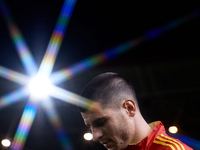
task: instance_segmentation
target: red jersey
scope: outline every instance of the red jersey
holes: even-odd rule
[[[149,135],[141,141],[135,145],[130,145],[124,150],[194,150],[188,146],[177,139],[171,137],[166,134],[164,126],[160,121],[156,121],[158,122],[154,122],[150,124],[149,124],[153,129]]]

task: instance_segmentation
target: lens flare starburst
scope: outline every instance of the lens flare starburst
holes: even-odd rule
[[[29,96],[29,100],[25,108],[23,113],[13,141],[11,147],[12,150],[22,150],[24,145],[33,122],[37,111],[37,105],[36,100],[40,100],[45,99],[49,100],[48,95],[51,90],[51,83],[48,77],[51,75],[51,72],[61,44],[68,24],[73,11],[74,7],[76,3],[76,0],[65,0],[62,8],[56,25],[44,57],[38,70],[34,59],[20,31],[14,22],[12,18],[8,8],[5,2],[2,0],[0,2],[1,9],[7,23],[10,34],[19,56],[25,69],[30,77],[30,78],[24,75],[12,70],[8,69],[4,67],[0,66],[0,75],[5,78],[18,83],[25,85],[25,88],[20,90],[14,91],[0,98],[0,108],[7,106],[16,102],[25,96]],[[69,140],[63,132],[61,120],[59,118],[57,112],[53,109],[53,105],[49,101],[48,106],[51,106],[51,111],[45,107],[50,120],[54,126],[58,134],[57,135],[60,140],[63,149],[73,149],[70,144]],[[53,116],[50,114],[54,114]]]

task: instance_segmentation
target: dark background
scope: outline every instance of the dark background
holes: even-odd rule
[[[161,120],[167,129],[171,125],[177,125],[180,133],[195,139],[200,140],[200,116],[199,118],[200,90],[200,61],[199,48],[200,23],[199,16],[193,19],[185,22],[154,39],[142,42],[141,44],[115,58],[77,75],[58,85],[65,89],[73,92],[79,94],[83,88],[92,78],[100,73],[111,71],[118,72],[131,81],[135,87],[139,101],[141,111],[145,119],[149,122]],[[181,18],[199,9],[198,5],[191,1],[187,2],[161,1],[157,2],[135,1],[131,0],[129,1],[103,0],[83,1],[79,0],[76,5],[61,47],[55,63],[54,71],[60,70],[88,57],[114,47],[129,40],[138,38],[148,32],[149,30],[163,26],[170,22]],[[39,67],[43,57],[61,9],[63,1],[43,0],[5,0],[17,25],[21,31]],[[104,149],[103,146],[91,141],[85,141],[82,136],[87,130],[79,113],[77,107],[59,100],[55,99],[53,101],[61,119],[65,130],[69,135],[71,143],[75,150]],[[54,129],[41,106],[39,105],[35,119],[24,147],[25,150],[57,150],[61,149],[59,142]],[[25,74],[25,71],[9,35],[8,27],[1,12],[0,19],[0,65]],[[12,138],[14,135],[24,108],[29,99],[24,100],[0,110],[0,140],[6,137]],[[0,95],[3,95],[21,87],[22,86],[0,77]]]

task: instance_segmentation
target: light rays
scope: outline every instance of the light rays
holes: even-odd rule
[[[25,85],[29,82],[29,77],[20,73],[17,72],[9,69],[2,66],[0,66],[0,76],[5,78],[9,80],[20,84]]]
[[[19,56],[20,56],[20,60],[21,60],[24,67],[28,74],[29,75],[31,76],[36,74],[37,70],[37,67],[33,57],[32,56],[30,51],[24,39],[22,34],[20,32],[18,28],[14,22],[14,21],[11,16],[9,10],[6,5],[4,1],[5,0],[2,0],[0,1],[1,5],[1,9],[4,17],[8,26],[10,32],[11,38],[12,39],[17,51]]]
[[[65,0],[65,1],[61,10],[60,16],[59,17],[55,28],[51,38],[49,44],[42,62],[40,67],[39,72],[40,74],[41,72],[44,74],[48,77],[50,75],[55,62],[56,57],[62,42],[67,26],[69,22],[69,20],[72,14],[74,7],[76,3],[76,0]]]
[[[12,92],[1,97],[0,98],[0,109],[1,109],[12,104],[16,104],[14,103],[21,101],[19,100],[23,100],[26,96],[27,98],[29,94],[29,92],[27,88],[23,88],[16,90]]]
[[[26,106],[24,110],[21,118],[20,121],[19,125],[15,134],[14,139],[11,146],[11,150],[19,150],[23,149],[24,145],[26,140],[31,127],[35,117],[37,109],[36,102],[35,104],[33,100],[29,100],[29,101]]]
[[[61,100],[74,105],[85,108],[85,109],[89,109],[91,107],[92,103],[92,101],[88,99],[85,98],[73,93],[58,87],[54,86],[52,86],[52,91],[50,93],[51,96],[53,97]]]
[[[73,148],[70,144],[70,141],[67,135],[62,126],[62,124],[58,114],[55,108],[54,107],[52,102],[51,99],[46,100],[48,101],[42,101],[41,103],[51,123],[52,124],[56,131],[57,136],[60,142],[63,149],[66,150],[73,150]]]

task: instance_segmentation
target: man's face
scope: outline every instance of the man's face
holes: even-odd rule
[[[81,113],[85,123],[91,130],[93,137],[94,141],[98,141],[102,144],[108,149],[113,150],[121,150],[126,148],[131,139],[129,124],[129,117],[125,110],[126,109],[120,109],[118,110],[105,108],[104,110],[100,107],[98,108]]]

